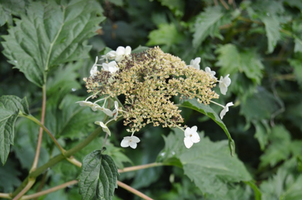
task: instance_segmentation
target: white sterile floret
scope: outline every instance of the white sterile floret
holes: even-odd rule
[[[104,112],[107,116],[112,117],[113,116],[113,112],[109,109],[99,106],[98,108],[97,106],[97,110]]]
[[[75,103],[79,103],[80,106],[87,106],[89,107],[93,106],[93,103],[89,101],[78,101]]]
[[[104,72],[105,71],[109,71],[111,74],[114,73],[119,70],[117,63],[114,61],[112,61],[108,63],[104,63],[102,64]]]
[[[127,48],[120,46],[119,46],[116,51],[115,61],[116,60],[118,62],[122,61],[125,57],[130,55],[131,53],[131,47],[129,46],[125,47]]]
[[[199,64],[201,60],[201,58],[199,57],[196,58],[191,60],[190,62],[190,66],[194,67],[195,69],[200,70],[200,65]]]
[[[184,143],[186,147],[187,148],[191,148],[194,143],[198,143],[200,141],[200,137],[198,133],[197,132],[197,126],[194,126],[191,128],[188,127],[185,129],[184,136],[185,134]]]
[[[229,111],[229,107],[234,105],[233,102],[230,102],[226,104],[226,107],[225,105],[223,109],[220,113],[220,118],[223,119],[223,118],[228,111]]]
[[[95,62],[90,71],[90,75],[93,79],[97,74],[98,69],[97,66],[102,66],[99,64],[97,64],[98,60],[98,58],[97,56]]]
[[[102,128],[104,132],[106,132],[110,137],[111,135],[111,133],[108,127],[101,121],[96,121],[95,124],[100,125]]]
[[[115,59],[116,55],[116,52],[115,51],[111,51],[109,52],[105,55],[101,56],[107,60],[110,59],[112,60]]]
[[[141,142],[140,141],[140,139],[138,137],[134,136],[126,136],[126,138],[125,136],[121,142],[121,147],[129,147],[129,146],[133,149],[135,149],[137,147],[137,143]]]
[[[223,78],[222,76],[220,77],[219,84],[220,92],[225,95],[227,91],[228,87],[231,83],[231,79],[229,78],[229,74],[227,75]]]
[[[211,76],[211,77],[216,79],[215,74],[217,73],[214,71],[212,71],[210,67],[206,67],[205,70],[205,72],[209,73]]]
[[[113,103],[115,104],[115,108],[112,112],[114,116],[114,120],[118,119],[117,118],[119,109],[118,108],[118,102],[116,101]]]

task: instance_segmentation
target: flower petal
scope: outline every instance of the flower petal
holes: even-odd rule
[[[129,147],[129,138],[131,137],[127,136],[122,139],[124,140],[122,140],[120,145],[122,146],[120,147],[125,147],[123,148],[128,147]]]
[[[200,137],[198,133],[196,131],[193,135],[192,133],[191,140],[193,143],[197,143],[200,142]]]
[[[136,149],[137,145],[137,143],[133,142],[131,142],[129,143],[131,148],[134,149]]]
[[[193,144],[193,143],[190,137],[185,137],[184,139],[184,143],[186,148],[191,148]]]

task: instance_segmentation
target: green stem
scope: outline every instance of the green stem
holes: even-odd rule
[[[44,191],[39,192],[34,194],[28,195],[23,196],[21,199],[22,200],[27,200],[39,197],[40,196],[50,193],[51,193],[60,189],[62,189],[71,185],[77,184],[79,182],[76,180],[72,180],[74,181],[70,181],[55,187],[48,189]]]
[[[56,139],[50,131],[37,119],[31,115],[25,115],[22,113],[18,114],[23,117],[27,117],[25,118],[29,119],[39,125],[50,137],[54,142],[61,152],[63,155],[66,151],[66,150],[62,148]]]

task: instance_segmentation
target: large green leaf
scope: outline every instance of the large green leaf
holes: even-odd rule
[[[195,144],[190,149],[186,149],[183,142],[184,134],[181,130],[175,128],[174,133],[170,133],[168,137],[164,137],[166,145],[164,149],[160,154],[160,158],[164,163],[171,164],[172,158],[178,159],[182,164],[184,172],[204,194],[209,194],[221,197],[225,195],[229,190],[228,184],[235,183],[242,181],[250,181],[251,177],[242,162],[235,156],[232,157],[229,153],[227,142],[226,140],[218,142],[211,142],[208,138],[204,138],[202,134],[200,134],[201,139],[199,143]]]
[[[260,84],[262,77],[263,76],[261,71],[265,68],[264,67],[258,55],[255,50],[251,49],[242,51],[244,50],[239,51],[235,45],[231,44],[226,44],[217,49],[215,52],[219,54],[218,58],[218,62],[216,64],[222,68],[220,70],[221,74],[231,74],[239,72],[243,73],[256,84]]]
[[[2,192],[12,192],[14,188],[15,187],[19,186],[21,182],[18,177],[19,175],[20,177],[21,172],[17,170],[18,168],[18,166],[16,162],[12,162],[11,160],[8,160],[6,164],[4,166],[0,165],[0,176],[2,181],[0,181],[0,188]]]
[[[79,181],[80,193],[82,195],[82,199],[86,200],[90,200],[94,197],[99,200],[110,200],[114,194],[114,191],[117,186],[117,182],[118,172],[113,160],[110,156],[102,154],[102,150],[96,150],[86,156],[83,161],[82,171],[79,177]]]
[[[9,95],[5,95],[0,97],[0,157],[3,164],[6,162],[8,155],[10,151],[10,145],[14,145],[14,125],[20,111],[24,114],[29,114],[28,106],[26,98],[22,99],[16,96]]]
[[[12,25],[13,24],[12,15],[16,15],[18,16],[21,14],[19,13],[24,13],[25,9],[26,1],[22,0],[9,0],[11,1],[4,0],[0,0],[0,26],[3,26],[5,23],[9,23],[7,24]]]
[[[220,34],[220,32],[219,27],[230,22],[231,21],[229,16],[222,12],[220,7],[207,7],[205,11],[198,15],[195,22],[195,28],[193,38],[193,45],[195,48],[199,46],[204,41],[206,37],[210,36],[213,37],[217,37],[221,39],[224,37]]]
[[[219,117],[215,111],[208,105],[207,105],[200,103],[195,99],[190,99],[188,100],[183,100],[181,104],[178,106],[183,107],[184,107],[195,110],[209,117],[219,125],[224,131],[228,138],[230,151],[231,155],[235,154],[235,144],[226,126],[223,122]]]
[[[16,26],[9,29],[9,35],[3,36],[6,41],[2,43],[4,47],[4,53],[13,65],[25,74],[28,80],[39,86],[45,84],[47,73],[54,67],[62,63],[78,60],[87,57],[91,47],[85,44],[84,41],[93,36],[99,24],[105,17],[97,17],[96,14],[100,8],[96,2],[92,0],[74,0],[65,5],[58,5],[51,1],[47,3],[33,2],[27,9],[27,15],[22,14],[20,19],[16,19]]]

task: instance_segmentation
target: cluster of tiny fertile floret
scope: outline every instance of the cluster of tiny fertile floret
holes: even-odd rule
[[[89,93],[92,92],[94,97],[108,95],[113,98],[117,97],[121,97],[125,98],[123,115],[124,121],[124,125],[130,127],[129,132],[137,132],[146,125],[151,123],[155,126],[172,127],[180,126],[184,121],[177,106],[173,103],[173,98],[176,97],[189,99],[196,98],[200,103],[209,104],[211,99],[220,97],[212,89],[218,82],[216,78],[209,73],[186,65],[181,59],[170,54],[163,52],[160,48],[156,47],[141,53],[134,53],[130,56],[125,58],[118,64],[119,70],[114,73],[102,70],[97,72],[95,76],[84,79]]]

